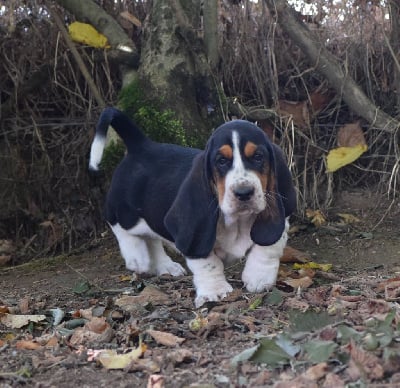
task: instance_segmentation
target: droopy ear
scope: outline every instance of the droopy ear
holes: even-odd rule
[[[296,205],[296,195],[290,172],[285,161],[283,153],[279,147],[270,143],[270,170],[267,187],[267,205],[265,210],[258,215],[251,229],[251,238],[257,245],[267,246],[271,245],[278,241],[284,232],[285,224],[285,218],[291,215],[295,209]]]
[[[204,258],[208,256],[214,245],[216,237],[216,227],[219,213],[217,201],[211,187],[206,158],[206,152],[203,152],[197,156],[193,162],[192,168],[182,185],[171,207],[165,217],[164,223],[167,229],[174,239],[176,247],[187,257],[196,258]]]

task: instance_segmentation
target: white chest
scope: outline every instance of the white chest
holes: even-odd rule
[[[226,222],[222,218],[218,221],[216,243],[214,249],[215,254],[221,259],[225,261],[230,261],[239,259],[244,257],[250,247],[254,244],[250,237],[250,233],[251,227],[254,221],[254,217],[246,217],[245,219],[241,219],[230,222]]]

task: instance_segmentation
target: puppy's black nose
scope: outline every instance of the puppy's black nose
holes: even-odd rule
[[[243,201],[247,201],[253,196],[255,189],[254,191],[254,187],[250,186],[240,186],[235,189],[234,190],[234,194],[238,200]]]

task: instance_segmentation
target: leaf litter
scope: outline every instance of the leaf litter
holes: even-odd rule
[[[70,293],[74,308],[67,303],[56,305],[36,297],[0,298],[0,348],[3,352],[18,352],[22,358],[30,357],[32,367],[25,370],[22,365],[13,364],[0,370],[0,378],[13,381],[37,379],[55,366],[65,366],[90,369],[97,375],[106,369],[116,378],[118,371],[129,374],[144,386],[184,386],[188,384],[228,385],[290,387],[313,386],[334,387],[381,382],[391,385],[400,380],[400,316],[396,293],[399,281],[398,277],[362,277],[355,283],[348,274],[345,281],[338,272],[340,281],[329,281],[321,275],[326,271],[335,273],[335,266],[316,263],[307,254],[296,250],[289,254],[281,268],[277,286],[269,292],[253,295],[237,287],[228,300],[220,303],[211,303],[196,311],[193,306],[194,293],[189,275],[178,279],[167,276],[156,278],[137,278],[143,287],[133,287],[130,294],[123,285],[120,293],[107,293],[107,288],[89,285],[87,293],[78,293],[72,285]],[[127,275],[121,274],[120,283],[127,282]],[[235,274],[230,274],[230,281],[235,284]],[[24,370],[23,377],[17,374]]]

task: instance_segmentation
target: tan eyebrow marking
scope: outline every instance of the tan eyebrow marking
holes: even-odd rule
[[[257,148],[257,145],[251,142],[247,142],[244,149],[244,153],[247,158],[249,158],[253,156]]]
[[[231,146],[226,144],[221,147],[220,147],[219,151],[221,155],[228,159],[232,159],[233,155],[233,151]]]

